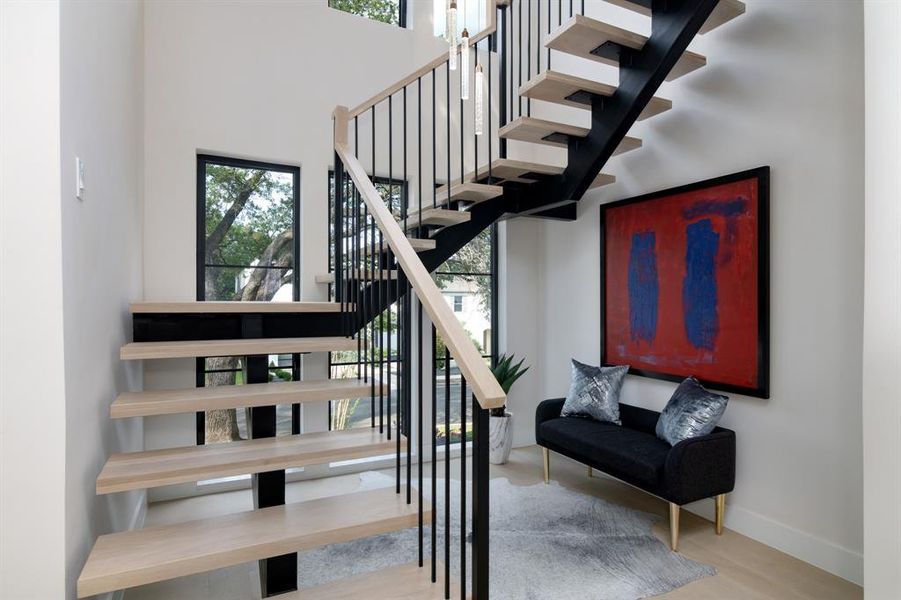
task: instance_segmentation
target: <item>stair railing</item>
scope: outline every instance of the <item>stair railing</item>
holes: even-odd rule
[[[386,199],[379,192],[365,168],[348,145],[349,110],[340,106],[335,112],[335,205],[334,210],[335,254],[334,271],[336,300],[347,308],[346,333],[358,335],[362,376],[389,384],[391,356],[390,341],[395,338],[398,375],[397,406],[392,410],[390,388],[387,393],[387,413],[379,399],[379,424],[390,430],[393,416],[397,443],[397,492],[401,493],[401,439],[406,437],[406,491],[408,503],[412,501],[412,445],[418,445],[418,500],[420,508],[419,566],[424,566],[426,545],[424,487],[425,435],[430,435],[432,453],[432,507],[438,504],[437,484],[438,474],[435,416],[438,402],[432,395],[432,427],[423,427],[424,382],[423,353],[430,341],[423,328],[423,312],[428,317],[460,371],[461,428],[460,493],[459,503],[460,529],[458,536],[451,531],[450,431],[445,430],[445,465],[443,582],[448,599],[451,592],[451,562],[459,564],[459,589],[466,598],[468,562],[471,566],[471,597],[488,598],[488,409],[505,405],[506,395],[443,296],[409,240],[391,207],[391,187]],[[472,491],[467,493],[466,461],[467,416],[471,393],[473,430]],[[432,580],[438,582],[438,525],[433,517],[430,539]],[[471,501],[472,554],[467,560],[467,504]],[[398,303],[395,337],[390,324],[392,303]],[[450,554],[452,540],[459,545],[459,560]],[[450,413],[450,394],[445,394],[445,415]],[[414,370],[416,375],[416,394],[412,388]],[[419,405],[413,410],[414,398]],[[418,342],[413,344],[414,331]]]

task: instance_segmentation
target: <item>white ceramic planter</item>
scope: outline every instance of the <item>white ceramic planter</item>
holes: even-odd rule
[[[489,463],[497,465],[505,464],[508,460],[512,446],[512,427],[513,413],[507,411],[504,417],[497,417],[493,416],[489,417]]]

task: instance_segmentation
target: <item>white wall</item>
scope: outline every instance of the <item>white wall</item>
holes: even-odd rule
[[[60,69],[59,2],[4,1],[0,3],[0,165],[0,242],[3,248],[0,265],[0,487],[0,597],[12,600],[63,598],[65,594],[65,493],[66,409],[64,391],[63,326],[63,284],[61,259],[60,154]]]
[[[339,103],[352,108],[433,58],[444,46],[432,38],[431,0],[411,2],[412,29],[403,29],[328,8],[327,0],[297,0],[289,2],[148,2],[145,7],[145,127],[144,298],[156,300],[191,300],[195,299],[196,153],[201,151],[295,165],[301,167],[301,295],[303,300],[326,300],[327,286],[314,283],[315,275],[327,272],[327,175],[333,159],[332,112]],[[193,414],[145,419],[145,440],[148,448],[194,444],[195,428]],[[149,361],[144,368],[147,389],[194,386],[194,361]],[[326,406],[304,406],[304,425],[312,430],[327,425]],[[304,377],[325,377],[325,356],[304,357]],[[193,486],[150,491],[151,500],[190,492]],[[361,148],[368,149],[368,117],[361,120]],[[401,130],[398,96],[395,100],[395,140]],[[400,173],[399,144],[395,144],[394,177]],[[387,157],[379,151],[378,172],[387,172]],[[360,158],[368,167],[370,157],[365,149]],[[386,119],[382,113],[378,121],[383,135]],[[408,100],[412,108],[417,99],[410,92]]]
[[[630,134],[643,138],[645,147],[612,160],[603,171],[617,175],[617,184],[589,193],[579,204],[579,221],[568,223],[545,221],[536,239],[544,247],[533,272],[540,282],[507,293],[513,302],[540,290],[539,311],[507,324],[508,337],[519,328],[540,327],[537,363],[542,397],[563,397],[569,384],[569,358],[595,363],[600,359],[598,204],[763,165],[771,165],[772,398],[765,400],[733,395],[722,424],[738,431],[738,480],[727,511],[727,526],[851,580],[862,581],[861,372],[863,289],[863,11],[861,2],[810,3],[797,0],[747,0],[747,15],[693,42],[692,48],[708,56],[709,64],[701,70],[662,87],[660,94],[673,100],[673,110],[636,125]],[[662,409],[675,385],[631,376],[622,392],[624,402]],[[554,55],[553,68],[615,82],[615,71]],[[647,23],[622,10],[590,2],[590,12],[625,26],[647,29]],[[552,109],[535,101],[532,115],[580,124],[588,115],[566,108]],[[510,404],[529,421],[534,407],[525,386],[520,386]],[[563,163],[566,156],[552,149],[531,151],[519,147],[510,150]],[[531,353],[534,343],[527,340],[523,349],[510,337],[506,350]],[[692,508],[712,515],[712,501]],[[519,422],[517,432],[532,424]]]
[[[118,349],[132,337],[128,303],[142,297],[143,84],[143,7],[139,1],[67,0],[61,3],[61,150],[58,166],[62,174],[62,242],[66,399],[66,537],[67,597],[74,597],[75,582],[97,535],[124,530],[139,525],[145,503],[143,491],[99,496],[94,491],[96,478],[109,454],[143,449],[143,428],[140,419],[110,420],[109,405],[119,392],[142,388],[141,364],[119,361]],[[83,201],[75,198],[75,156],[84,160],[86,188]]]
[[[901,597],[901,496],[901,321],[901,208],[897,175],[901,169],[901,44],[898,36],[901,29],[901,3],[869,0],[865,3],[866,71],[866,249],[863,378],[864,506],[865,592],[868,599],[887,600]]]

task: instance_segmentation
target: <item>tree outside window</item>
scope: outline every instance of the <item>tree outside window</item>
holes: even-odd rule
[[[329,6],[336,9],[384,23],[406,27],[406,0],[329,0]]]
[[[290,301],[300,299],[295,267],[298,257],[298,245],[296,237],[299,168],[202,155],[198,159],[198,299],[226,301]],[[244,410],[208,410],[203,416],[203,442],[227,442],[248,438]],[[243,385],[243,360],[238,357],[215,357],[199,361],[198,368],[203,375],[202,385]],[[291,381],[296,370],[296,357],[272,355],[269,359],[271,381]],[[278,431],[280,435],[292,433],[292,407],[286,406],[278,409]]]

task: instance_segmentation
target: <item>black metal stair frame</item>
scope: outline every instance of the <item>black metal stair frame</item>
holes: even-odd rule
[[[593,96],[592,101],[591,129],[587,137],[579,139],[570,138],[568,144],[568,164],[563,174],[526,190],[515,208],[515,213],[564,217],[567,212],[576,217],[576,205],[644,109],[717,5],[719,0],[646,0],[635,3],[652,8],[652,34],[640,51],[618,46],[620,84],[611,97]]]
[[[542,177],[532,185],[505,185],[503,196],[469,207],[470,221],[437,231],[433,236],[437,248],[418,254],[428,270],[436,269],[482,231],[502,218],[513,216],[531,216],[574,221],[577,216],[577,204],[626,135],[717,5],[719,0],[640,0],[635,3],[652,8],[652,34],[640,51],[605,43],[604,52],[615,52],[619,57],[620,83],[613,95],[608,97],[591,95],[591,128],[587,137],[568,139],[568,163],[562,175]],[[381,299],[385,307],[397,299],[397,289],[405,290],[406,286],[381,285],[389,289],[379,291],[379,283],[374,283],[371,289],[374,299]],[[366,299],[357,309],[364,324],[381,310],[367,311],[370,290],[366,291]],[[503,145],[500,152],[503,157],[507,148]]]

